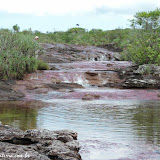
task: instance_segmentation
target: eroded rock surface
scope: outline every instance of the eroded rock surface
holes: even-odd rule
[[[8,82],[10,81],[4,82],[6,81],[0,81],[0,101],[9,100],[21,100],[24,96],[24,94],[23,93],[19,91],[15,91],[12,86],[13,86],[14,82],[15,81],[12,81]]]
[[[107,44],[104,46],[94,47],[96,46],[84,46],[64,44],[41,44],[45,50],[46,54],[39,57],[49,63],[50,63],[51,69],[60,71],[65,70],[72,70],[76,69],[85,73],[80,73],[84,83],[91,85],[102,87],[108,87],[131,88],[160,88],[160,67],[153,65],[143,65],[139,66],[132,63],[120,61],[120,54],[114,51],[120,51],[119,48],[116,48],[116,44]],[[85,61],[88,61],[88,64],[84,64]],[[103,65],[102,61],[107,62]],[[63,80],[59,80],[57,81],[64,82]],[[99,63],[94,63],[96,60]],[[72,74],[69,75],[72,77]],[[93,63],[89,63],[92,61]]]
[[[33,130],[21,131],[21,130],[10,127],[9,126],[0,124],[0,155],[7,160],[11,160],[10,159],[12,155],[16,160],[24,159],[27,158],[31,160],[81,160],[81,157],[78,152],[80,148],[79,144],[77,140],[77,133],[69,130],[56,131],[42,130],[35,129]]]
[[[122,70],[122,69],[119,70],[119,74],[124,80],[124,84],[123,82],[122,87],[127,88],[158,88],[156,89],[160,88],[160,68],[159,66],[151,65],[147,64],[149,65],[143,65],[137,66],[139,65],[134,65]]]
[[[95,87],[100,87],[125,88],[152,88],[156,89],[160,88],[160,67],[153,65],[144,65],[140,66],[136,65],[132,62],[124,61],[119,61],[120,57],[120,53],[110,51],[106,49],[93,46],[84,46],[64,44],[48,44],[44,43],[46,44],[41,44],[44,49],[44,53],[39,56],[39,58],[47,62],[50,66],[50,70],[44,71],[38,71],[34,73],[25,76],[24,80],[20,80],[15,83],[17,84],[13,86],[9,84],[6,90],[2,86],[0,91],[1,98],[0,100],[17,100],[25,96],[29,99],[33,97],[36,94],[47,94],[51,91],[70,92],[75,92],[73,91],[80,88]]]
[[[45,43],[40,45],[44,48],[45,54],[40,55],[39,58],[49,63],[67,63],[77,61],[88,61],[92,60],[94,61],[113,60],[119,60],[119,55],[118,53],[114,54],[110,51],[104,48],[100,48],[93,46],[85,46],[66,44],[49,44]]]

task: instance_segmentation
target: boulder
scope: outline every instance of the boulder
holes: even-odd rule
[[[145,65],[140,65],[137,70],[134,71],[134,73],[144,75],[151,75],[155,76],[160,77],[160,66],[157,66],[153,64],[143,64]]]
[[[85,94],[82,98],[82,100],[89,100],[100,99],[100,95],[92,94]]]
[[[160,81],[155,79],[150,79],[146,78],[148,79],[127,79],[123,85],[123,87],[128,88],[160,88]]]
[[[133,70],[129,73],[128,74],[130,76],[126,76],[126,79],[123,85],[123,87],[128,88],[160,88],[160,67],[153,64],[146,64],[144,65],[140,65],[137,69]],[[125,73],[127,74],[127,72]]]
[[[34,129],[32,130],[22,131],[18,129],[10,127],[9,126],[0,124],[0,157],[1,157],[7,160],[13,158],[16,160],[24,159],[27,158],[31,160],[81,160],[81,157],[79,153],[78,153],[80,148],[79,144],[77,140],[77,133],[73,131],[68,130],[56,131],[50,131],[45,129],[43,130]]]

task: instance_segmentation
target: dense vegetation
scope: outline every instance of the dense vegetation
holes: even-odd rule
[[[39,36],[40,38],[37,42],[47,43],[62,43],[82,45],[94,45],[96,46],[101,45],[105,45],[109,43],[113,43],[117,47],[121,48],[123,50],[122,55],[122,60],[126,60],[133,61],[138,64],[155,64],[160,65],[160,9],[155,9],[157,10],[146,12],[138,12],[131,21],[131,28],[125,29],[121,29],[109,30],[105,31],[98,29],[93,29],[89,31],[83,28],[78,27],[76,28],[72,28],[65,32],[61,31],[42,33],[39,31],[25,30],[20,32],[20,28],[17,24],[13,26],[13,31],[2,29],[0,31],[0,75],[1,79],[5,79],[12,78],[21,79],[25,73],[32,72],[38,69],[48,68],[43,62],[36,59],[35,57],[35,53],[40,47],[36,41],[33,40],[35,36]]]
[[[0,32],[0,79],[6,80],[9,79],[22,79],[25,73],[29,73],[35,71],[40,68],[41,68],[41,64],[44,65],[42,64],[44,63],[37,59],[35,54],[38,49],[41,49],[36,41],[33,41],[33,37],[29,35],[24,35],[20,33],[16,32],[13,32],[9,30],[3,29],[1,29]]]
[[[140,12],[136,13],[135,17],[131,22],[132,29],[130,33],[127,37],[128,43],[127,43],[125,48],[126,48],[123,53],[125,61],[126,60],[131,60],[139,64],[156,64],[160,65],[160,9],[155,9],[157,10],[146,12]]]

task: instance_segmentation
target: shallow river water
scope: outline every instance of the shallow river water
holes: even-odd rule
[[[27,91],[27,98],[23,101],[0,102],[0,120],[4,124],[19,128],[23,130],[38,128],[39,129],[57,130],[66,129],[74,130],[78,133],[78,137],[81,147],[80,153],[83,160],[160,160],[160,90],[144,89],[120,89],[97,87],[92,85],[88,85],[88,81],[85,80],[86,72],[98,69],[99,73],[95,79],[97,83],[102,84],[103,80],[106,84],[106,79],[113,81],[117,76],[112,76],[113,70],[116,65],[126,67],[131,64],[128,62],[114,62],[106,61],[104,62],[76,62],[71,64],[55,65],[60,70],[56,71],[46,71],[29,75],[24,81],[19,81],[17,86],[21,86],[22,90],[27,86],[24,85],[32,86]],[[48,93],[44,93],[39,94],[35,92],[33,94],[32,85],[36,84],[34,87],[40,86],[44,83],[53,83],[53,77],[56,82],[57,79],[65,83],[77,83],[85,86],[81,89],[65,89],[54,91],[53,90]],[[85,95],[89,95],[97,97],[90,100],[84,99]],[[90,84],[94,84],[95,82],[90,81]],[[99,71],[102,71],[106,74],[103,74]],[[65,67],[65,71],[61,69]],[[108,73],[108,77],[104,77],[107,75]]]
[[[0,120],[4,124],[8,124],[12,126],[17,127],[24,130],[33,128],[55,130],[66,129],[70,129],[78,132],[78,140],[80,141],[81,147],[80,152],[83,160],[156,160],[160,160],[160,101],[127,99],[100,99],[87,101],[79,99],[72,99],[54,98],[50,95],[61,94],[60,92],[52,92],[45,96],[42,95],[37,97],[36,99],[41,101],[11,102],[0,102]],[[101,91],[105,93],[105,90]]]

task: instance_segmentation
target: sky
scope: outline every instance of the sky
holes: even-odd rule
[[[146,11],[151,11],[157,9],[155,8],[160,8],[160,0],[0,0],[0,28],[7,28],[12,29],[13,25],[18,24],[21,31],[25,29],[31,28],[33,31],[36,30],[43,32],[65,31],[76,26],[77,23],[81,27],[89,30],[94,29],[110,30],[120,28],[124,29],[125,28],[129,28],[130,24],[129,20],[133,19],[133,17],[137,12]]]

